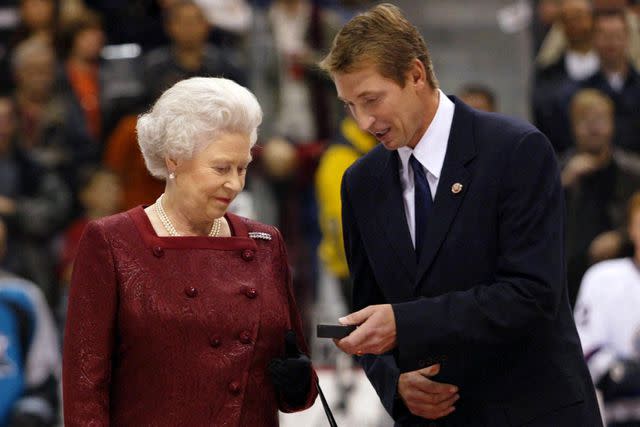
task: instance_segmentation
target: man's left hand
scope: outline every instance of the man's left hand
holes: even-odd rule
[[[396,325],[394,312],[390,304],[372,305],[339,319],[340,323],[344,325],[358,325],[357,329],[348,336],[339,340],[333,340],[339,348],[346,353],[358,355],[369,354],[381,354],[393,349],[396,345]]]

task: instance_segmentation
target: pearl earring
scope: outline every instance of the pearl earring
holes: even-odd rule
[[[170,172],[169,175],[169,179],[175,179],[175,174],[174,172]]]

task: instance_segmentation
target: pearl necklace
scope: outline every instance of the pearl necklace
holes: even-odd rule
[[[175,228],[171,222],[163,207],[162,201],[164,194],[162,194],[157,200],[154,204],[154,208],[164,227],[171,237],[181,236],[180,235]],[[220,232],[222,221],[220,218],[215,218],[210,231],[208,235],[210,237],[217,237]]]

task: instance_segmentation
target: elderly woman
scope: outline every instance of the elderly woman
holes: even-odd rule
[[[299,316],[293,297],[284,245],[278,229],[227,213],[228,206],[243,188],[262,113],[253,94],[230,80],[215,78],[192,78],[177,83],[160,97],[150,112],[140,117],[137,126],[139,142],[149,173],[166,180],[165,192],[155,203],[89,223],[80,243],[71,283],[63,356],[63,391],[65,426],[278,426],[277,411],[298,411],[311,405],[316,397],[315,376],[306,353]]]

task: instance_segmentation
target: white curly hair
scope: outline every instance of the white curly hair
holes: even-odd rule
[[[180,81],[163,93],[148,112],[139,116],[136,127],[138,143],[144,158],[146,166],[150,173],[157,178],[165,179],[169,176],[164,158],[188,159],[205,147],[207,143],[224,133],[239,133],[248,135],[252,147],[257,139],[257,129],[262,120],[262,110],[255,96],[246,88],[228,79],[207,77],[194,77]]]

